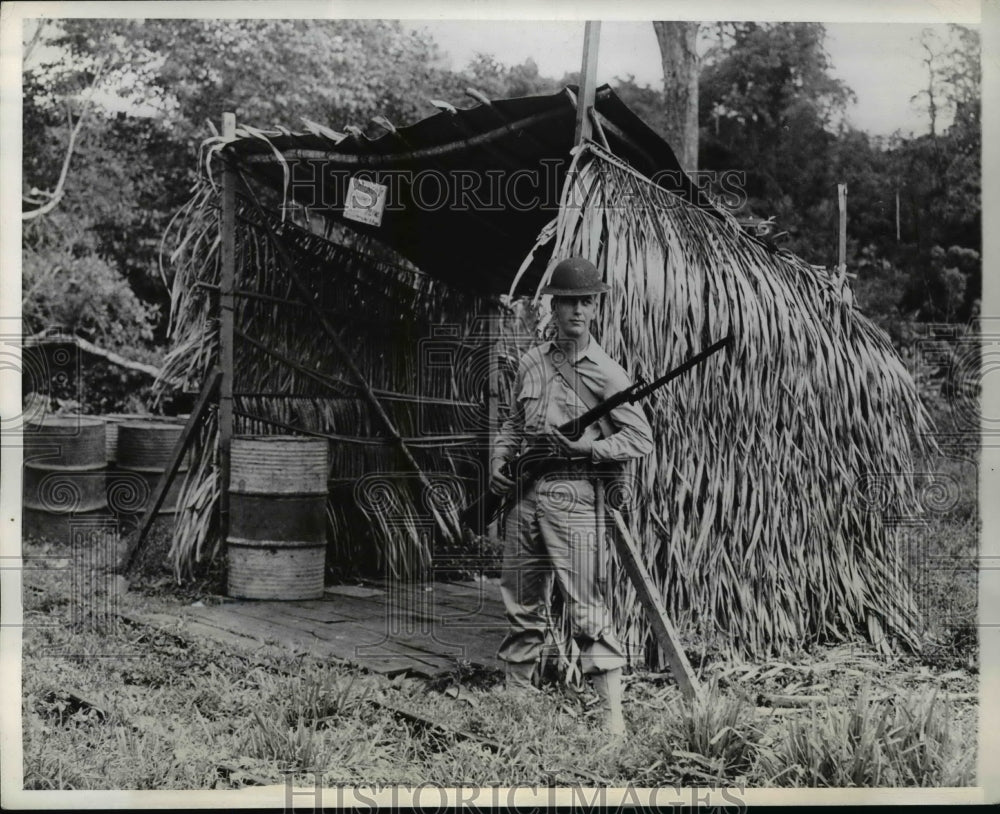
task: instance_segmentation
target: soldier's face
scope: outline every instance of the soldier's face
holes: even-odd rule
[[[596,316],[597,308],[597,295],[576,297],[553,297],[552,302],[553,315],[560,337],[577,339],[589,333],[591,323]]]

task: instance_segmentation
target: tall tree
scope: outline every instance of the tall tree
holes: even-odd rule
[[[892,168],[899,181],[904,217],[902,250],[912,277],[903,300],[906,307],[917,310],[924,319],[965,320],[975,309],[975,302],[981,295],[981,204],[980,43],[977,31],[952,24],[944,35],[925,31],[919,41],[926,55],[928,89],[914,99],[926,104],[931,132],[912,139],[898,139],[891,152]]]
[[[830,156],[848,102],[854,97],[851,89],[830,74],[831,64],[824,48],[825,28],[816,23],[764,24],[750,22],[717,24],[715,44],[707,51],[701,75],[702,166],[715,170],[737,170],[745,173],[746,215],[775,216],[782,230],[791,233],[790,248],[812,262],[827,263],[835,257],[835,208],[832,203],[838,179],[832,176]]]
[[[653,25],[659,46],[664,80],[663,98],[665,135],[667,140],[678,154],[683,170],[690,172],[698,170],[698,157],[699,63],[697,51],[697,42],[699,23],[683,21],[654,21]]]
[[[298,129],[304,116],[339,129],[348,124],[364,125],[377,113],[397,122],[412,120],[432,110],[426,99],[439,95],[439,55],[427,36],[412,33],[398,23],[369,20],[186,20],[60,19],[26,35],[31,59],[24,65],[24,211],[42,211],[25,222],[25,319],[36,331],[57,323],[93,340],[131,348],[162,339],[168,294],[159,276],[158,249],[166,223],[186,198],[198,164],[198,147],[225,109],[235,109],[239,122],[266,128],[278,124]],[[68,306],[87,294],[121,290],[121,297],[96,298],[77,309]],[[90,95],[99,77],[101,93]]]

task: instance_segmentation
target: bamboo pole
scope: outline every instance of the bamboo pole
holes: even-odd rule
[[[466,94],[480,103],[494,118],[498,122],[502,124],[509,124],[509,119],[493,105],[492,101],[481,92],[471,87],[464,90]],[[544,133],[534,135],[525,128],[519,137],[544,155],[550,152],[554,146],[552,141],[544,138]],[[465,134],[465,138],[473,138],[473,132],[469,131]]]
[[[581,84],[579,92],[576,117],[576,127],[573,144],[578,145],[591,138],[592,126],[590,111],[595,105],[596,75],[601,21],[587,21],[585,25],[583,56],[581,71]]]
[[[496,442],[500,427],[499,414],[500,383],[499,368],[499,351],[501,318],[497,306],[493,305],[489,318],[489,360],[487,405],[488,411],[488,462],[484,482],[479,485],[482,490],[489,488],[489,480],[491,476],[493,458],[496,448]],[[499,535],[499,520],[495,519],[488,527],[487,532],[489,537],[496,539]]]
[[[404,166],[433,158],[449,157],[468,149],[498,140],[509,135],[520,135],[522,131],[534,126],[545,124],[554,127],[557,120],[569,117],[572,109],[560,107],[534,114],[505,124],[497,128],[466,139],[404,153],[370,153],[358,154],[327,150],[296,148],[283,151],[279,156],[272,151],[248,156],[244,159],[247,164],[279,164],[292,158],[299,158],[307,160],[325,160],[335,164],[350,165],[362,167],[381,167]]]
[[[495,147],[491,144],[480,145],[483,152],[492,158],[496,166],[504,168],[508,171],[515,171],[522,168],[522,164],[516,161]],[[450,106],[446,109],[438,107],[442,112],[447,114],[447,120],[449,124],[463,139],[468,139],[476,134],[467,126],[459,115],[456,108]],[[400,143],[405,144],[410,150],[414,149],[410,143],[400,138]],[[393,130],[392,132],[399,136],[398,131]]]
[[[593,128],[596,132],[598,139],[603,147],[610,152],[611,150],[610,146],[600,120],[600,116],[595,107],[591,107],[589,110],[589,115]]]
[[[220,489],[219,512],[221,540],[228,538],[229,520],[229,501],[228,497],[230,466],[230,450],[233,431],[234,328],[235,244],[235,227],[236,211],[235,200],[236,178],[234,169],[228,162],[224,165],[222,185],[221,238],[221,267],[219,309],[220,341],[220,365],[222,376],[219,386],[219,445]],[[234,113],[224,112],[223,117],[223,137],[231,139],[235,136],[236,122]]]
[[[288,298],[240,289],[233,291],[235,297],[265,302],[296,308],[306,308],[307,306],[296,298]],[[366,326],[384,326],[384,321],[368,318],[348,309],[335,309],[327,308],[326,311],[332,316],[338,319]],[[209,285],[202,286],[211,291],[213,287]],[[215,290],[219,290],[216,285]]]
[[[842,273],[846,272],[846,246],[847,224],[847,184],[838,184],[839,229],[838,250],[838,270]]]

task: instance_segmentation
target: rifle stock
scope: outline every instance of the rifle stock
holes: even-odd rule
[[[598,421],[626,402],[633,403],[647,397],[670,381],[680,376],[732,342],[731,333],[651,383],[637,383],[615,394],[586,412],[558,427],[559,432],[572,440],[577,440],[588,426]],[[511,492],[514,499],[547,471],[553,471],[566,464],[568,459],[537,448],[532,448],[515,456],[504,468],[504,474],[514,479],[515,484]],[[480,535],[501,511],[507,497],[497,495],[488,490],[460,513],[460,520],[475,533]]]

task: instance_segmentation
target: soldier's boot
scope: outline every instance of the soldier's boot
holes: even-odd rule
[[[621,678],[622,672],[620,668],[592,674],[593,685],[602,702],[607,730],[611,736],[621,736],[625,734],[625,723],[622,706],[622,683]]]
[[[538,692],[531,681],[536,665],[535,661],[529,662],[506,662],[505,671],[505,686],[508,691],[520,694],[533,694]]]

